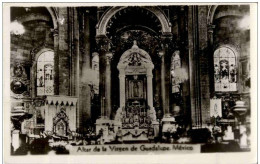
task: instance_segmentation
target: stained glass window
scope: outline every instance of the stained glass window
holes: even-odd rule
[[[237,61],[235,52],[230,48],[226,47],[222,47],[215,50],[214,55],[214,77],[215,87],[215,91],[225,92],[232,91],[237,91],[237,64],[236,66]]]
[[[38,96],[47,95],[54,95],[54,52],[52,51],[45,51],[38,57],[37,64],[37,94]]]

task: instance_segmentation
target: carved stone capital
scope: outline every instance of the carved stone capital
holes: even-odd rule
[[[106,62],[108,66],[111,62],[113,55],[111,52],[107,52],[106,55]]]
[[[96,40],[97,46],[98,51],[103,51],[108,52],[111,48],[111,40],[105,36],[96,36]]]

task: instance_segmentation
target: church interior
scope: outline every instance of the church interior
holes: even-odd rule
[[[236,145],[239,150],[250,150],[250,120],[251,116],[250,93],[250,28],[249,24],[250,12],[250,5],[236,5],[198,5],[122,6],[20,7],[10,7],[10,57],[11,123],[12,153],[18,152],[22,145],[31,144],[38,140],[46,138],[60,141],[67,140],[76,145],[81,144],[146,143],[208,143],[232,145]]]

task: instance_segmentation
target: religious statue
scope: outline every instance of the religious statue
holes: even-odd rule
[[[133,84],[133,97],[139,97],[139,89],[138,82],[136,81],[134,81]],[[140,83],[141,82],[139,82],[139,83]]]
[[[135,98],[142,98],[143,94],[143,92],[142,94],[143,90],[142,81],[140,80],[138,80],[138,76],[136,75],[134,75],[134,80],[131,80],[130,83],[129,88],[130,86],[129,91],[129,93],[130,97]]]

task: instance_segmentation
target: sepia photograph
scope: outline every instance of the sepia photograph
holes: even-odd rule
[[[54,156],[65,157],[74,155],[88,158],[92,155],[121,155],[175,155],[208,154],[213,155],[220,153],[241,155],[249,153],[248,164],[256,151],[256,111],[256,81],[251,82],[257,78],[255,61],[257,57],[256,34],[256,16],[256,4],[244,3],[215,4],[207,3],[201,4],[155,3],[151,4],[123,3],[77,4],[63,3],[5,3],[3,7],[3,16],[8,27],[4,33],[9,39],[2,38],[7,52],[4,56],[4,88],[5,92],[4,101],[8,99],[4,112],[5,152],[10,158],[21,157],[31,158],[39,155],[47,157]],[[252,52],[252,45],[256,46]]]

